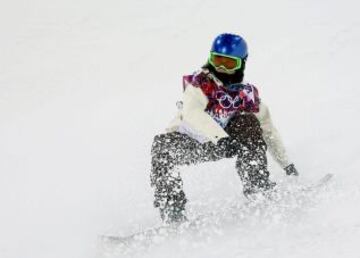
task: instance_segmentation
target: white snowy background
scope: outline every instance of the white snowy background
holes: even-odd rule
[[[231,32],[242,34],[248,42],[250,52],[245,79],[257,85],[263,100],[269,105],[274,121],[303,180],[314,180],[329,172],[336,174],[333,186],[312,208],[299,213],[296,220],[280,221],[273,220],[244,222],[239,229],[226,229],[221,236],[212,237],[197,244],[186,240],[165,242],[146,251],[132,254],[139,257],[360,257],[360,184],[359,95],[360,29],[359,2],[355,0],[335,0],[213,1],[185,0],[181,1],[79,0],[50,1],[46,0],[0,0],[0,258],[126,257],[122,253],[104,254],[99,246],[98,236],[108,232],[130,233],[138,225],[149,226],[159,222],[158,213],[152,206],[152,191],[149,185],[150,151],[153,136],[163,131],[176,112],[175,102],[181,98],[181,77],[199,68],[206,60],[212,40],[218,33]],[[234,168],[234,159],[187,168],[182,171],[190,208],[203,207],[208,210],[225,200],[241,199],[241,185]],[[275,180],[284,180],[284,172],[270,159],[270,169]]]

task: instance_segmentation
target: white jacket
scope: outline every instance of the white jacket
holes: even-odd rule
[[[216,144],[219,139],[229,136],[224,130],[205,110],[209,101],[200,88],[189,85],[186,88],[183,95],[182,106],[179,111],[166,130],[168,132],[178,131],[186,134],[202,143],[205,142],[210,141]],[[254,114],[259,121],[263,132],[263,137],[272,156],[277,162],[283,168],[291,164],[287,157],[285,148],[278,132],[272,123],[269,110],[265,104],[261,101],[259,108],[259,112],[255,113]]]

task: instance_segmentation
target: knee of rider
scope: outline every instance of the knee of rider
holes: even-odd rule
[[[159,153],[170,152],[173,150],[174,142],[170,135],[168,134],[159,134],[161,135],[156,135],[154,138],[152,146],[152,151],[150,151],[154,154]]]

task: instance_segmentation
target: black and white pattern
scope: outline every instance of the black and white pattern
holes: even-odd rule
[[[166,133],[155,136],[152,147],[151,153],[152,159],[151,184],[154,189],[154,206],[160,209],[161,218],[165,221],[180,221],[185,219],[184,210],[185,212],[186,197],[182,187],[183,183],[178,168],[179,166],[196,164],[201,162],[216,161],[225,158],[237,157],[235,166],[244,186],[244,194],[247,196],[260,191],[262,192],[273,188],[275,184],[269,180],[269,173],[267,167],[266,148],[266,144],[262,137],[262,131],[259,123],[256,117],[252,114],[242,114],[237,116],[232,119],[225,129],[230,137],[219,140],[217,144],[211,142],[201,143],[184,134],[177,132]]]

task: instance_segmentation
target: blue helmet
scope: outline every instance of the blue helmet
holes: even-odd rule
[[[233,34],[225,33],[217,36],[213,42],[211,50],[211,52],[239,58],[244,59],[246,59],[248,55],[248,51],[247,44],[244,39],[240,36]]]

